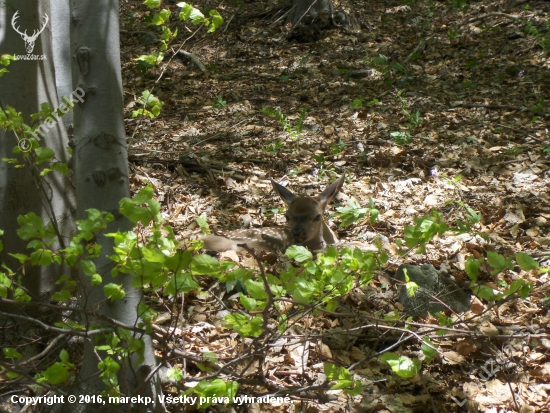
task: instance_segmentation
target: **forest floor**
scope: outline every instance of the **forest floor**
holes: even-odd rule
[[[180,30],[160,65],[142,74],[135,63],[139,56],[158,51],[158,43],[146,42],[160,33],[142,20],[147,10],[141,1],[121,1],[123,81],[132,188],[135,192],[150,182],[163,208],[163,215],[183,240],[200,233],[195,217],[204,216],[212,230],[284,225],[281,202],[271,188],[270,177],[297,191],[314,195],[345,171],[347,178],[342,192],[330,208],[328,222],[343,241],[371,247],[379,237],[390,259],[363,294],[385,292],[398,265],[429,263],[468,286],[470,280],[465,269],[468,257],[481,258],[492,252],[508,258],[521,251],[536,258],[542,268],[550,265],[550,140],[547,129],[550,112],[550,1],[512,2],[481,1],[352,1],[335,5],[351,16],[351,25],[322,31],[315,39],[289,39],[292,29],[281,24],[291,4],[274,2],[208,2],[226,21],[213,35],[178,21],[176,4],[163,4],[174,13],[169,26]],[[550,342],[545,338],[510,337],[511,332],[532,324],[550,333],[550,317],[546,299],[550,293],[548,273],[511,267],[496,274],[485,262],[479,272],[479,282],[498,292],[520,278],[530,283],[533,289],[525,301],[516,295],[495,303],[477,299],[477,310],[453,316],[454,323],[472,333],[437,339],[438,357],[413,378],[401,378],[376,356],[400,340],[402,332],[387,331],[361,338],[345,349],[331,348],[317,337],[328,328],[351,326],[334,315],[310,315],[288,334],[302,337],[301,346],[277,344],[266,353],[261,367],[252,363],[239,380],[241,393],[258,395],[278,389],[291,389],[292,403],[279,405],[211,406],[208,411],[443,412],[447,411],[518,412],[550,411]],[[226,332],[218,319],[221,299],[186,296],[178,345],[189,355],[215,352],[220,360],[232,360],[245,352],[251,341]],[[415,219],[436,214],[452,228],[463,222],[469,230],[457,237],[451,230],[434,238],[423,253],[399,254],[399,242]],[[322,373],[325,361],[352,368],[353,378],[362,382],[363,390],[358,396],[331,389]],[[364,218],[344,228],[331,212],[354,201],[380,212],[376,223]],[[349,311],[366,311],[381,316],[397,309],[391,288],[383,300],[367,303],[344,297],[341,304]],[[144,89],[165,102],[160,115],[153,119],[131,116]],[[418,356],[421,343],[410,339],[391,351]],[[196,363],[186,360],[187,373],[195,379],[205,374]],[[181,47],[204,65],[203,71],[193,59],[174,53]],[[420,323],[438,325],[438,317],[414,317]],[[238,299],[219,296],[232,310],[239,307]],[[501,355],[508,359],[491,370],[487,362]],[[251,259],[231,254],[229,258],[246,267]],[[254,381],[262,369],[265,387]]]

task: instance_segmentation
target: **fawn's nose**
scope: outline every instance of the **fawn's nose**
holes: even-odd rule
[[[303,228],[297,227],[299,228],[293,228],[291,231],[293,238],[298,241],[304,241],[306,238],[306,232],[304,228]]]

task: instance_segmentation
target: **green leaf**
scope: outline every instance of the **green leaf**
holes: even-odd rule
[[[191,270],[194,275],[204,275],[219,276],[220,270],[220,263],[214,258],[206,254],[202,254],[197,256],[193,257],[191,264]]]
[[[36,161],[35,159],[36,164],[40,164],[46,161],[48,161],[54,158],[55,157],[55,153],[52,149],[45,147],[39,147],[35,149],[36,157]]]
[[[16,359],[20,359],[22,356],[18,351],[13,348],[8,347],[4,347],[2,350],[5,358]]]
[[[206,407],[212,404],[212,403],[227,404],[232,402],[237,393],[238,387],[238,383],[235,381],[231,382],[220,379],[216,379],[211,381],[203,380],[196,385],[192,390],[204,400],[198,407]]]
[[[112,300],[120,300],[124,298],[125,296],[125,292],[122,286],[123,285],[119,285],[112,283],[110,283],[104,286],[104,295]]]
[[[476,286],[472,288],[472,292],[478,297],[487,301],[491,301],[495,298],[495,294],[492,288],[489,287],[484,285],[480,285],[482,286]]]
[[[307,261],[312,259],[312,255],[310,251],[305,247],[301,246],[297,246],[293,245],[294,246],[291,246],[286,250],[285,255],[289,258],[296,260],[298,262],[302,262]]]
[[[250,280],[246,280],[245,283],[246,288],[250,296],[258,300],[267,299],[267,294],[265,290],[264,291],[264,286],[263,282],[256,281]]]
[[[263,331],[261,327],[263,323],[262,319],[258,317],[250,318],[242,314],[236,313],[227,315],[224,319],[228,327],[234,330],[244,337],[256,337],[260,336]]]
[[[215,10],[210,10],[209,14],[212,20],[212,24],[208,32],[213,32],[224,23],[224,20],[222,16]]]
[[[257,300],[254,299],[246,296],[241,293],[239,298],[243,306],[249,311],[254,311],[257,307]]]
[[[479,267],[483,261],[483,258],[476,259],[472,256],[469,256],[466,261],[465,266],[465,270],[467,274],[472,280],[473,283],[477,280],[478,270],[479,272]]]
[[[32,212],[22,216],[21,215],[16,219],[21,227],[16,231],[19,237],[24,240],[29,240],[33,238],[46,238],[46,229],[42,220],[43,219],[39,217],[34,213]]]
[[[421,346],[421,349],[428,363],[432,360],[437,356],[437,349],[436,351],[437,346],[427,337],[426,336],[423,338],[423,342]]]
[[[505,290],[503,294],[504,296],[508,296],[515,293],[519,291],[522,299],[525,299],[530,292],[531,292],[533,288],[533,284],[529,283],[522,279],[519,279],[512,282],[507,290]]]
[[[362,385],[360,380],[356,380],[352,389],[347,389],[343,392],[346,394],[353,396],[357,396],[361,394],[362,390]]]
[[[97,272],[96,267],[94,262],[89,260],[81,260],[81,266],[82,270],[86,275],[91,276]]]
[[[70,300],[73,296],[70,291],[63,289],[65,290],[62,290],[53,294],[52,296],[52,300],[56,301],[60,301],[62,302]]]
[[[94,286],[101,285],[102,283],[102,278],[100,274],[96,273],[91,276],[91,285]]]
[[[3,54],[1,55],[0,56],[0,65],[7,66],[9,65],[11,61],[14,61],[18,59],[15,56],[7,54]]]
[[[393,372],[399,376],[405,378],[411,378],[417,375],[421,368],[422,364],[419,359],[411,359],[405,356],[399,356],[395,353],[387,352],[389,353],[385,353],[381,356],[381,360],[387,362],[391,367]]]
[[[489,264],[493,267],[492,275],[495,275],[507,268],[513,271],[512,257],[505,258],[505,257],[497,253],[488,250],[487,255],[487,260]]]
[[[324,371],[327,378],[329,381],[352,380],[352,375],[346,368],[337,366],[335,364],[324,362]]]
[[[150,9],[157,8],[159,8],[160,7],[162,0],[147,0],[142,3]]]
[[[516,261],[520,268],[525,271],[529,271],[539,267],[539,263],[533,259],[530,255],[521,252],[517,252],[519,253],[516,253]]]
[[[49,383],[54,385],[58,385],[63,383],[67,381],[69,377],[69,373],[68,368],[65,363],[56,362],[46,370],[43,374],[44,379]]]
[[[69,360],[69,354],[64,348],[60,353],[60,360],[63,362],[67,363]]]
[[[169,368],[166,373],[167,378],[172,379],[176,381],[179,381],[184,379],[184,375],[182,370],[178,368]]]
[[[154,14],[151,20],[150,25],[155,25],[159,26],[164,24],[168,21],[171,14],[171,11],[166,9],[162,9],[159,13]]]

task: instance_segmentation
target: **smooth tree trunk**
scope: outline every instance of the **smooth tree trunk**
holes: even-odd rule
[[[86,210],[91,208],[111,212],[115,217],[106,232],[127,231],[132,229],[130,222],[118,213],[120,200],[124,197],[129,197],[129,182],[125,131],[123,119],[123,99],[120,60],[119,35],[119,5],[117,0],[71,0],[71,49],[73,53],[72,71],[74,87],[85,91],[84,103],[76,106],[74,112],[74,151],[73,155],[78,219],[87,218]],[[114,263],[106,257],[114,251],[112,238],[99,235],[96,240],[102,248],[101,257],[95,260],[96,268],[102,277],[103,285],[92,286],[88,277],[83,276],[79,300],[87,310],[94,311],[128,325],[136,325],[138,321],[137,306],[142,298],[141,291],[131,286],[132,275],[120,274],[114,278],[110,275]],[[126,396],[137,395],[154,397],[155,405],[135,404],[131,412],[164,411],[156,396],[158,391],[158,380],[152,380],[143,388],[144,378],[157,366],[150,337],[144,335],[145,347],[144,362],[136,363],[137,357],[130,360],[119,360],[121,367],[119,377],[120,389]],[[99,394],[106,388],[99,376],[98,357],[104,358],[108,354],[94,349],[95,344],[92,339],[85,344],[82,366],[72,393],[86,395]],[[122,284],[126,294],[125,299],[111,301],[103,294],[103,286],[109,283]],[[96,411],[100,408],[91,404],[67,406],[68,411]],[[98,320],[88,319],[89,324],[99,324]]]
[[[73,91],[71,69],[70,36],[70,0],[50,0],[51,20],[53,61],[55,69],[55,76],[57,91],[59,96],[69,96]],[[62,117],[65,128],[68,134],[72,136],[73,112],[69,111]]]
[[[22,283],[29,295],[36,300],[48,301],[60,272],[60,267],[55,265],[44,267],[21,266],[9,253],[29,252],[26,248],[28,241],[21,240],[15,232],[19,228],[16,217],[32,212],[42,217],[45,223],[54,222],[61,234],[66,235],[74,230],[74,203],[73,188],[68,177],[63,177],[56,173],[49,173],[44,180],[38,176],[43,164],[34,168],[27,166],[21,170],[0,160],[0,229],[4,230],[3,242],[5,250],[0,253],[0,260],[19,274],[23,274]],[[9,72],[0,79],[0,102],[3,108],[10,106],[22,113],[27,124],[33,124],[29,115],[39,112],[41,103],[49,103],[54,109],[60,107],[60,98],[56,90],[51,44],[51,33],[49,19],[51,14],[47,2],[38,2],[34,0],[9,0],[0,5],[0,54],[20,55],[20,60],[14,61],[8,67]],[[39,122],[41,127],[36,135],[40,145],[54,150],[57,158],[62,162],[67,162],[66,148],[68,144],[67,135],[58,117]],[[11,152],[18,142],[14,132],[0,130],[0,159],[18,157]],[[33,42],[27,36],[27,42],[21,33],[31,35],[37,33]],[[63,246],[64,239],[61,244],[53,244],[53,249]],[[45,60],[34,60],[32,56],[39,56]],[[22,147],[27,150],[27,144],[23,140]]]

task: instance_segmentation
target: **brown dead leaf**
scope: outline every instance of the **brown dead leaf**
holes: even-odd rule
[[[476,342],[472,339],[468,337],[458,343],[456,347],[456,351],[461,355],[466,357],[475,352],[479,349],[479,347]]]
[[[475,314],[480,314],[484,311],[486,310],[486,306],[483,304],[479,298],[474,296],[471,303],[470,308],[471,311]]]
[[[461,363],[464,363],[466,359],[460,354],[458,352],[454,351],[444,351],[446,352],[442,352],[443,363],[446,364],[453,365],[457,365]]]

